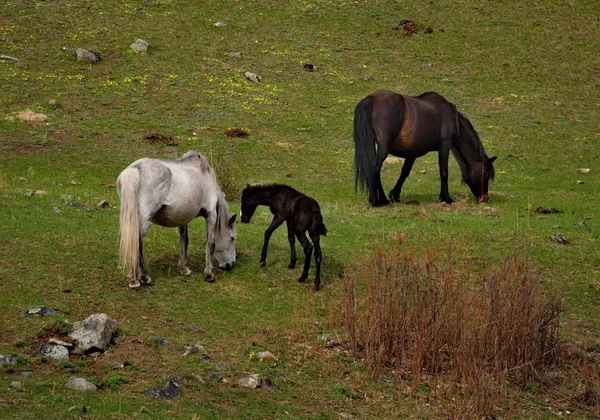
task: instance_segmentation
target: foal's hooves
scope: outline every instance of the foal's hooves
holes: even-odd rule
[[[314,284],[312,289],[314,293],[315,292],[316,292],[320,290],[320,285],[318,284]]]
[[[298,278],[298,282],[305,282],[307,278],[307,276],[300,276],[302,277]]]
[[[391,202],[387,199],[383,199],[373,202],[372,205],[374,207],[380,207],[391,204],[389,203]]]
[[[136,289],[140,288],[141,284],[139,281],[135,280],[136,281],[129,282],[129,288],[132,289]]]
[[[393,203],[400,203],[400,197],[395,195],[391,192],[390,191],[389,198],[390,202]]]
[[[210,283],[214,283],[215,281],[215,276],[212,274],[208,275],[205,276],[205,281]]]
[[[140,280],[140,283],[143,285],[151,285],[152,283],[152,279],[150,277],[146,276]]]
[[[264,261],[260,261],[260,267],[265,267],[266,265],[266,261],[262,260]]]
[[[292,260],[288,265],[288,269],[294,269],[296,265],[296,260]]]
[[[186,276],[188,276],[192,274],[192,271],[187,267],[182,268],[184,269],[180,269],[180,274]]]

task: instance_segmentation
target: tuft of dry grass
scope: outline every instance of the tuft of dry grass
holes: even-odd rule
[[[473,267],[456,259],[451,246],[443,256],[438,251],[428,250],[423,257],[399,242],[397,247],[389,251],[380,250],[374,257],[365,257],[346,272],[342,302],[346,330],[354,355],[361,355],[374,376],[388,365],[400,380],[410,378],[417,385],[423,375],[441,375],[457,385],[465,402],[461,413],[489,414],[501,385],[509,381],[523,387],[556,361],[559,338],[559,318],[561,303],[557,297],[545,295],[530,261],[516,257],[506,258],[496,267]]]

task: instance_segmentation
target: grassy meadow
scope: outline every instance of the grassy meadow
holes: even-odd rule
[[[18,355],[19,365],[0,374],[0,413],[2,418],[383,418],[467,418],[467,396],[452,397],[423,384],[399,380],[389,372],[373,377],[361,359],[352,357],[340,315],[345,271],[362,259],[395,245],[400,235],[416,253],[451,249],[456,258],[467,263],[472,277],[514,255],[532,260],[545,292],[562,297],[561,336],[565,343],[592,353],[597,370],[600,345],[600,254],[599,250],[600,112],[600,5],[594,0],[420,2],[319,0],[283,1],[41,1],[6,0],[0,6],[0,354]],[[241,189],[249,182],[286,183],[318,200],[329,233],[323,240],[322,291],[313,294],[309,283],[297,283],[303,255],[296,270],[288,270],[289,249],[284,226],[272,235],[266,269],[258,267],[263,234],[272,217],[268,209],[259,207],[250,225],[238,225],[238,260],[233,272],[219,272],[213,285],[203,281],[205,230],[202,218],[190,224],[190,277],[177,273],[178,243],[176,230],[151,227],[143,248],[153,286],[132,292],[118,267],[119,205],[115,184],[120,171],[139,157],[176,158],[189,150],[198,150],[210,159],[228,195],[230,210],[239,213]],[[450,190],[456,204],[438,204],[439,178],[436,153],[418,159],[401,195],[404,203],[371,209],[364,193],[354,191],[352,122],[355,103],[378,88],[411,95],[434,90],[456,104],[477,129],[489,156],[498,156],[488,204],[476,204],[451,157]],[[102,311],[119,322],[119,337],[105,355],[74,358],[68,363],[51,363],[34,352],[64,320],[73,322]],[[498,418],[592,417],[599,409],[575,403],[569,396],[577,386],[569,377],[553,388],[536,381],[523,388],[504,384],[504,401],[494,412]],[[163,386],[173,375],[181,378],[182,395],[172,403],[143,396],[146,390]],[[275,381],[278,390],[237,387],[237,376],[256,372]],[[64,387],[69,376],[79,376],[104,386],[96,393],[76,393]],[[388,158],[381,176],[387,192],[400,174],[401,160]],[[42,306],[60,309],[58,316],[21,318],[20,311]],[[76,60],[77,47],[97,51],[103,59],[95,64]],[[211,360],[182,355],[188,343],[200,343]],[[399,23],[403,18],[434,30],[405,35]],[[28,109],[48,117],[46,121],[23,121],[18,114]],[[139,37],[151,44],[145,55],[128,48]],[[256,360],[257,350],[275,353],[278,362]],[[233,127],[247,131],[248,137],[229,137],[224,133]],[[570,242],[563,246],[548,238],[561,232]],[[536,213],[538,207],[559,209],[559,214]],[[260,84],[245,79],[245,71],[259,75]],[[224,381],[209,379],[220,367]],[[34,371],[31,378],[18,377],[19,371]],[[19,391],[9,385],[20,380]]]

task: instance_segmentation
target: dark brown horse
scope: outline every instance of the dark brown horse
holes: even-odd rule
[[[463,181],[469,186],[479,204],[488,200],[488,181],[494,178],[494,170],[493,163],[496,157],[488,158],[477,133],[469,120],[457,110],[456,106],[437,93],[428,92],[416,97],[400,95],[389,91],[376,91],[366,97],[357,104],[354,115],[355,173],[355,189],[359,184],[362,190],[367,189],[370,203],[374,206],[390,204],[381,184],[380,171],[388,153],[405,159],[399,179],[389,194],[389,200],[399,202],[402,185],[409,175],[416,159],[432,151],[437,151],[441,182],[440,202],[452,203],[448,188],[448,161],[451,150],[461,169]]]

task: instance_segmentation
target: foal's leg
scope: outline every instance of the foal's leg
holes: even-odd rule
[[[448,165],[449,157],[451,146],[451,140],[446,141],[442,140],[440,143],[438,154],[438,160],[440,172],[441,190],[439,198],[440,202],[450,203],[454,202],[450,196],[448,186]]]
[[[402,187],[405,181],[409,175],[412,169],[415,159],[411,158],[406,158],[402,166],[401,173],[399,178],[394,188],[390,191],[389,196],[390,201],[395,202],[400,202],[400,195]]]
[[[215,247],[215,238],[216,220],[216,216],[215,212],[210,212],[206,218],[206,235],[207,235],[205,264],[206,264],[204,272],[205,276],[205,281],[210,282],[214,282],[215,278],[213,272],[213,258]]]
[[[288,233],[288,240],[290,244],[291,251],[291,255],[290,262],[288,266],[289,270],[290,269],[296,268],[295,267],[297,260],[295,245],[295,236],[289,222],[287,223]]]
[[[302,273],[298,281],[303,283],[307,278],[310,265],[313,248],[313,245],[307,237],[305,232],[296,232],[297,237],[304,249],[305,257],[304,268]]]
[[[264,242],[263,247],[261,253],[260,266],[263,267],[266,265],[266,259],[267,255],[268,243],[272,234],[285,220],[285,219],[275,216],[272,221],[270,225],[267,229],[264,234]]]
[[[313,291],[318,291],[320,287],[320,277],[322,257],[322,253],[320,245],[320,235],[317,233],[311,233],[311,237],[314,248],[314,254],[316,266],[316,273],[313,287]]]
[[[178,227],[179,235],[180,253],[180,257],[178,265],[179,270],[182,275],[189,275],[193,272],[187,267],[187,250],[189,241],[188,236],[188,225]]]

